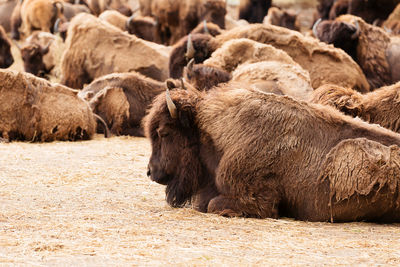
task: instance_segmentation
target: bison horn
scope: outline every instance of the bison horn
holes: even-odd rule
[[[313,33],[316,38],[319,39],[317,29],[317,27],[322,20],[320,17],[314,24],[312,28]]]
[[[103,118],[98,115],[94,113],[93,112],[93,116],[103,125],[104,131],[104,137],[107,138],[111,137],[111,134],[109,128],[107,124],[104,120]]]
[[[192,38],[191,34],[189,34],[187,42],[187,46],[186,53],[185,55],[187,59],[191,59],[193,58],[195,54],[195,50],[193,45]]]
[[[359,24],[357,20],[355,20],[355,22],[356,32],[351,36],[351,40],[352,38],[353,40],[359,37],[360,31],[360,29]]]
[[[132,21],[136,16],[136,14],[132,14],[134,15],[131,15],[128,19],[126,23],[126,28],[129,29],[130,25],[132,22]]]
[[[176,106],[173,101],[170,95],[169,89],[167,87],[166,92],[166,101],[169,112],[171,116],[171,118],[176,119],[177,117],[177,110]]]
[[[187,69],[190,71],[192,71],[194,63],[194,58],[193,58],[188,62],[187,67]]]
[[[181,84],[182,89],[187,90],[184,84],[184,79],[182,78],[180,78]]]
[[[59,19],[58,17],[57,20],[55,22],[53,29],[53,31],[55,34],[59,32],[59,25],[61,21],[60,17]]]
[[[203,22],[204,31],[206,34],[210,34],[210,33],[207,26],[207,22],[205,19]]]

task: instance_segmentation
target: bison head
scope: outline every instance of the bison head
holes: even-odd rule
[[[25,46],[21,49],[21,53],[24,64],[25,71],[33,74],[37,76],[44,77],[44,74],[48,73],[48,71],[43,61],[43,56],[48,53],[50,43],[45,47],[43,47],[37,44],[30,44]]]
[[[182,77],[183,71],[184,68],[193,57],[196,63],[201,63],[210,57],[213,51],[215,51],[216,47],[214,40],[210,35],[206,34],[191,34],[185,37],[184,37],[174,45],[170,55],[169,68],[169,73],[171,78],[178,78]]]
[[[222,29],[226,28],[225,27],[226,4],[226,2],[221,0],[220,0],[209,0],[205,1],[204,6],[202,12],[203,14],[200,15],[200,20],[205,20],[216,24]]]
[[[328,20],[326,21],[322,21],[318,20],[313,27],[313,31],[315,36],[322,41],[327,43],[332,44],[336,47],[342,49],[348,54],[356,61],[357,55],[356,51],[358,43],[358,39],[360,32],[359,26],[357,22],[353,26],[352,24],[340,21],[332,21]]]
[[[200,143],[199,132],[195,120],[196,113],[195,108],[197,96],[200,92],[181,90],[172,90],[171,95],[167,89],[167,92],[161,94],[154,100],[153,105],[148,114],[144,120],[144,125],[146,136],[151,140],[152,152],[148,167],[148,176],[154,181],[161,184],[166,185],[166,199],[169,204],[174,207],[179,207],[185,204],[202,187],[203,175],[203,167],[200,161]]]
[[[12,65],[14,61],[13,57],[11,53],[11,44],[4,31],[0,25],[0,68],[7,68]]]

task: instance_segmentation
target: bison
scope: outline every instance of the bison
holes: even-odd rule
[[[62,140],[81,140],[90,139],[95,132],[96,126],[95,117],[88,104],[77,96],[78,91],[73,90],[58,84],[52,84],[45,80],[34,76],[31,74],[5,70],[1,70],[0,75],[0,137],[7,140],[47,141]]]
[[[65,50],[65,46],[61,38],[57,36],[50,33],[44,32],[40,32],[36,31],[26,39],[24,44],[21,48],[21,55],[24,62],[24,67],[25,71],[33,74],[40,77],[46,77],[46,75],[51,74],[55,77],[59,78],[61,76],[60,63],[62,54]]]
[[[399,93],[400,89],[400,82],[393,85],[383,87],[364,95],[357,92],[351,89],[332,85],[326,85],[322,86],[313,92],[312,102],[332,106],[336,108],[347,115],[360,118],[370,123],[378,124],[393,131],[400,133],[400,125],[399,121],[400,115]]]
[[[391,34],[397,35],[400,34],[400,4],[398,4],[391,14],[389,16],[384,22],[382,25],[383,28]]]
[[[0,68],[7,68],[13,64],[14,60],[14,59],[11,53],[11,43],[5,31],[1,25],[0,26]]]
[[[224,18],[226,14],[226,5],[225,0],[182,0],[178,1],[160,0],[154,0],[150,2],[152,8],[148,9],[148,4],[141,4],[141,14],[147,16],[154,16],[158,22],[158,34],[161,38],[161,42],[172,45],[177,42],[179,39],[188,34],[200,23],[204,20],[215,23],[221,28],[225,28],[225,22]]]
[[[360,66],[366,76],[371,87],[373,89],[392,84],[400,80],[400,66],[398,66],[400,55],[398,52],[400,45],[400,41],[397,37],[392,37],[382,29],[367,23],[360,18],[350,15],[344,15],[333,21],[323,21],[314,25],[314,35],[322,41],[332,44],[346,51]]]
[[[271,45],[286,52],[296,62],[303,68],[309,72],[311,80],[312,87],[317,88],[326,83],[332,83],[353,88],[362,92],[369,92],[369,85],[360,67],[343,51],[326,44],[318,41],[311,37],[306,37],[299,33],[285,28],[269,25],[253,24],[232,29],[221,34],[213,38],[209,36],[201,35],[194,35],[181,39],[173,48],[171,52],[169,66],[171,78],[179,78],[182,74],[183,68],[191,58],[195,58],[195,63],[201,63],[226,42],[233,39],[242,38],[247,38],[262,43]],[[242,48],[241,53],[246,53]]]
[[[59,0],[25,0],[22,4],[20,9],[22,24],[22,31],[27,37],[31,34],[34,29],[48,32],[52,32],[55,21],[59,18],[64,18],[63,11],[63,1]]]
[[[259,23],[263,22],[264,17],[267,15],[268,11],[271,6],[271,0],[240,0],[239,9],[239,19],[243,19],[249,22],[250,23]]]
[[[157,96],[145,120],[145,134],[151,142],[152,152],[149,162],[148,174],[152,180],[166,186],[166,200],[172,207],[181,207],[190,201],[195,210],[229,216],[242,216],[264,218],[293,217],[300,220],[341,222],[362,220],[392,222],[400,222],[399,176],[400,135],[380,127],[348,117],[329,107],[297,101],[292,98],[245,89],[244,85],[231,88],[222,88],[204,92],[181,90],[168,91]]]
[[[88,101],[94,113],[98,114],[107,124],[113,135],[124,135],[143,136],[143,130],[141,126],[141,122],[147,108],[150,104],[154,97],[164,91],[166,87],[164,83],[146,77],[134,72],[129,73],[118,73],[106,75],[98,78],[84,88],[79,94],[80,97]]]
[[[298,22],[297,21],[297,15],[294,11],[290,10],[282,10],[276,7],[273,7],[269,8],[267,16],[263,22],[269,24],[284,27],[293,30],[300,31],[300,26]]]
[[[6,32],[10,32],[11,30],[11,18],[13,11],[15,7],[19,1],[15,0],[8,0],[0,2],[0,26],[2,26]]]
[[[168,70],[169,48],[164,46],[143,40],[127,33],[125,33],[89,14],[80,13],[73,18],[68,29],[66,43],[66,49],[61,59],[62,83],[75,89],[82,88],[84,84],[88,84],[95,78],[108,74],[116,72],[125,72],[136,71],[154,79],[162,81],[168,78]]]

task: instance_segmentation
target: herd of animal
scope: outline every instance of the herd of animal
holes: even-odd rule
[[[152,149],[147,173],[151,180],[166,186],[166,200],[172,207],[182,207],[189,204],[198,211],[230,216],[265,218],[292,217],[300,220],[342,222],[359,220],[400,223],[400,35],[400,0],[319,0],[311,18],[300,9],[281,9],[272,0],[241,0],[238,9],[238,19],[227,11],[229,3],[224,0],[82,0],[70,2],[66,0],[3,0],[0,4],[0,138],[2,142],[16,141],[90,140],[94,134],[145,136],[150,140]],[[8,70],[14,61],[11,46],[19,47],[25,71]],[[60,83],[49,82],[49,78],[54,79]]]

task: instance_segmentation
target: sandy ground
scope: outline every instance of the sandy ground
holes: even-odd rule
[[[81,142],[28,143],[17,142],[0,145],[0,265],[59,266],[104,266],[151,265],[259,265],[279,264],[292,265],[400,265],[400,224],[382,225],[367,223],[352,223],[340,224],[303,222],[285,218],[277,220],[270,219],[224,218],[216,215],[199,213],[188,208],[174,209],[168,206],[165,201],[164,187],[149,180],[146,176],[146,168],[150,152],[149,142],[145,138],[117,137],[106,139],[99,135],[94,140]]]

